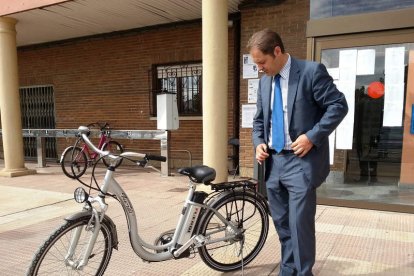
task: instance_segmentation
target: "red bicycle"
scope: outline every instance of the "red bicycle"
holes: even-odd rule
[[[99,154],[95,152],[90,150],[86,144],[83,144],[81,148],[79,145],[82,141],[81,137],[79,137],[76,142],[74,146],[71,146],[65,149],[61,156],[60,163],[63,171],[65,175],[71,178],[78,178],[82,176],[85,172],[88,167],[93,165],[101,159],[107,168],[111,162],[104,157],[99,158]],[[100,135],[100,139],[98,144],[98,148],[104,151],[107,151],[115,155],[119,155],[123,152],[123,148],[119,142],[115,141],[110,138],[110,131],[109,124],[106,122],[101,123],[97,122],[88,125],[88,127],[98,127],[101,133]],[[121,158],[115,165],[115,167],[120,166],[122,162]]]

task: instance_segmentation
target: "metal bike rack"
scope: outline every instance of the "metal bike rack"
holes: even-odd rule
[[[167,157],[167,162],[161,162],[161,173],[164,177],[169,175],[169,132],[165,130],[109,130],[111,137],[121,139],[135,139],[158,140],[160,141],[160,155]],[[37,145],[37,159],[38,167],[46,167],[45,146],[45,137],[57,137],[64,138],[75,137],[79,131],[76,129],[23,129],[23,137],[36,137]],[[90,137],[99,138],[100,134],[100,131],[91,130]],[[0,128],[0,136],[2,135],[2,131]]]

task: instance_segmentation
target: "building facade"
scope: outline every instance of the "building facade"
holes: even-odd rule
[[[228,155],[237,156],[237,164],[229,163],[229,170],[238,165],[240,176],[251,177],[257,174],[249,124],[246,120],[254,107],[253,84],[258,75],[246,75],[245,57],[248,53],[246,46],[249,37],[256,31],[267,27],[277,31],[282,37],[287,51],[296,58],[314,60],[325,64],[337,84],[346,94],[350,109],[348,116],[331,138],[331,174],[322,187],[322,203],[329,203],[332,198],[344,205],[345,201],[358,206],[357,200],[376,186],[388,186],[393,188],[387,192],[414,186],[414,159],[411,154],[414,144],[411,124],[414,69],[410,66],[414,59],[414,1],[368,1],[352,1],[346,4],[335,0],[286,0],[282,1],[238,1],[238,10],[229,14],[228,41],[228,70],[227,100],[228,104],[227,139],[236,138],[240,140],[239,146],[228,145]],[[167,90],[178,94],[179,129],[170,132],[171,157],[173,168],[203,163],[203,140],[217,133],[203,134],[203,94],[210,91],[203,91],[202,20],[196,19],[177,23],[164,24],[18,47],[18,72],[21,97],[25,96],[26,104],[22,103],[23,128],[47,128],[42,110],[49,110],[53,128],[73,128],[97,121],[108,121],[114,129],[156,129],[156,93]],[[132,150],[156,152],[160,146],[155,141],[125,140],[122,145]],[[58,157],[65,147],[73,143],[73,139],[58,139],[50,145],[56,149],[50,157]],[[343,197],[350,187],[360,187],[363,191],[350,198]],[[41,92],[46,86],[49,92]],[[367,200],[363,200],[363,205],[367,206]]]

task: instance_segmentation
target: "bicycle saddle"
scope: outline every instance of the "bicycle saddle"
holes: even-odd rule
[[[196,183],[203,183],[207,185],[208,184],[215,179],[216,175],[216,171],[214,169],[204,165],[198,165],[200,166],[187,167],[178,169],[178,173],[179,173],[183,175],[189,176],[192,181]]]

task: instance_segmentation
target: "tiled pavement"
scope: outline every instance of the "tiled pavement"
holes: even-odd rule
[[[345,208],[319,205],[317,209],[317,258],[313,274],[322,276],[347,275],[414,275],[414,215],[408,214]],[[72,200],[72,194],[78,183],[65,177],[58,166],[52,164],[49,168],[37,168],[38,174],[14,178],[0,178],[0,275],[7,276],[24,275],[34,253],[46,237],[61,224],[64,217],[80,210],[81,206]],[[186,193],[186,180],[183,176],[161,177],[155,173],[132,169],[121,169],[117,178],[129,195],[138,214],[139,229],[146,241],[152,241],[163,231],[174,228]],[[105,275],[220,275],[224,274],[210,269],[203,263],[197,254],[187,259],[173,260],[157,263],[144,263],[136,256],[130,247],[126,224],[121,207],[117,204],[111,204],[108,212],[117,226],[120,243],[118,251],[114,250],[112,258]],[[272,224],[268,239],[262,251],[254,261],[245,268],[244,275],[277,275],[280,247]],[[241,275],[241,271],[233,273],[226,273],[226,275]],[[27,164],[29,168],[34,168],[35,164]]]

